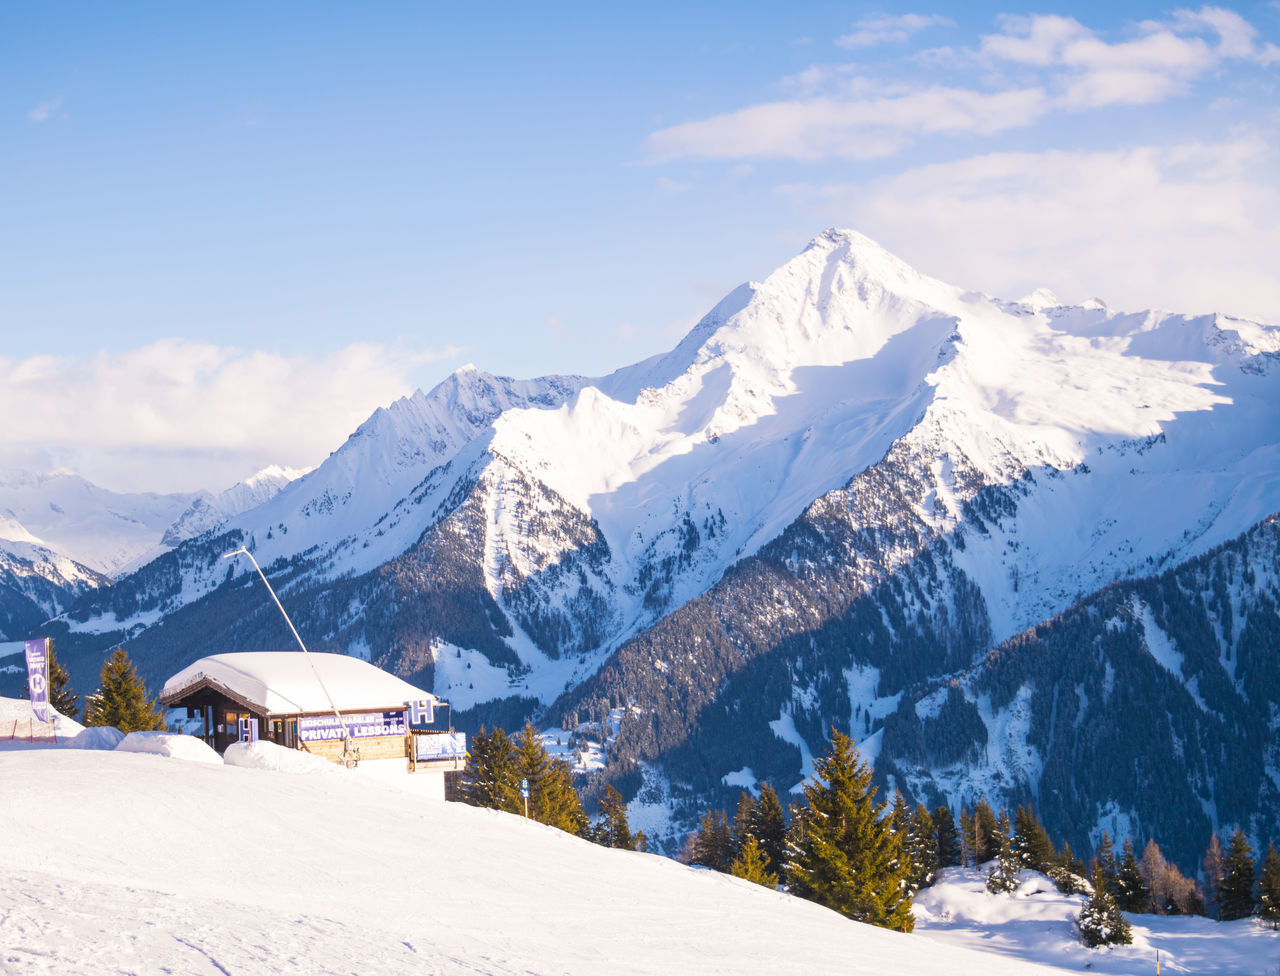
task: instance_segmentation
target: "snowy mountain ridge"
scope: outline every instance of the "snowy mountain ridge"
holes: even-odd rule
[[[695,794],[751,765],[791,787],[833,723],[871,739],[918,684],[977,665],[988,651],[1114,582],[1171,570],[1242,535],[1280,507],[1280,327],[1222,317],[1114,311],[1098,300],[1065,307],[1044,291],[1010,303],[925,277],[857,232],[829,230],[766,279],[734,290],[671,351],[599,379],[555,376],[517,382],[464,367],[437,386],[379,410],[321,465],[271,498],[140,568],[105,597],[85,599],[62,622],[83,649],[130,638],[151,678],[162,678],[200,653],[288,640],[242,565],[220,560],[225,551],[248,544],[296,609],[312,646],[354,652],[470,705],[477,720],[515,724],[532,715],[567,728],[632,702],[637,725],[622,721],[606,776],[654,782],[679,774]],[[743,752],[781,749],[767,764]],[[743,724],[719,727],[721,705]]]

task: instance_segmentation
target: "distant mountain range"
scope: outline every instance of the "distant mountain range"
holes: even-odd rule
[[[289,646],[287,630],[245,566],[219,558],[243,543],[267,568],[310,646],[358,653],[445,696],[465,723],[605,724],[612,742],[596,783],[616,782],[653,839],[671,841],[707,803],[729,803],[740,786],[769,779],[784,792],[800,783],[833,726],[854,733],[884,782],[927,802],[1038,801],[1051,832],[1087,849],[1103,829],[1145,837],[1147,830],[1186,864],[1213,828],[1238,823],[1262,837],[1280,829],[1280,657],[1266,635],[1280,634],[1280,565],[1271,517],[1280,507],[1280,327],[1219,316],[1115,312],[1099,301],[1065,307],[1045,291],[1010,303],[927,278],[858,233],[830,230],[764,281],[734,290],[672,351],[599,379],[559,376],[517,382],[464,367],[435,388],[380,409],[319,467],[265,500],[168,520],[167,548],[112,584],[86,593],[49,627],[82,686],[92,682],[105,650],[123,640],[154,684],[205,652]]]

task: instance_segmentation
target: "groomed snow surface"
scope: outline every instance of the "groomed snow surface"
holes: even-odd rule
[[[1254,924],[1134,917],[1138,944],[1129,949],[1089,952],[1077,946],[1069,919],[1080,903],[1034,881],[1015,897],[986,895],[977,872],[954,872],[919,900],[917,934],[902,935],[854,923],[820,907],[716,873],[685,867],[658,856],[607,850],[512,815],[435,802],[329,766],[280,764],[279,753],[257,745],[216,764],[121,750],[100,752],[37,746],[0,752],[0,837],[0,971],[9,974],[265,974],[269,973],[618,974],[1006,974],[1077,971],[1135,974],[1154,972],[1154,946],[1166,947],[1163,972],[1269,974],[1280,964],[1280,939]]]

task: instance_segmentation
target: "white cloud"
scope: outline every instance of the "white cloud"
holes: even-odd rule
[[[781,188],[818,221],[855,225],[928,273],[958,285],[1013,298],[1042,285],[1073,301],[1097,295],[1116,308],[1135,310],[1158,306],[1188,313],[1215,311],[1280,322],[1280,271],[1273,259],[1280,251],[1280,196],[1271,180],[1276,154],[1261,140],[1244,138],[1229,143],[1146,147],[1107,152],[998,153],[917,168],[871,184],[821,187],[797,186]]]
[[[38,123],[45,122],[54,117],[58,114],[61,103],[61,98],[56,98],[39,104],[28,111],[27,117],[30,121]]]
[[[811,160],[826,158],[867,159],[889,156],[921,134],[973,132],[992,133],[1028,124],[1047,110],[1047,94],[1038,88],[1014,89],[990,94],[940,86],[905,93],[855,99],[820,97],[762,104],[696,122],[681,124],[653,133],[648,141],[651,156],[656,162],[686,157],[731,159],[772,157]]]
[[[1197,11],[1177,11],[1168,22],[1147,21],[1137,25],[1138,35],[1128,40],[1108,42],[1074,19],[1055,15],[1007,16],[1000,18],[1001,32],[983,37],[979,54],[990,62],[1004,61],[1045,70],[1046,84],[1061,89],[1058,106],[1074,110],[1096,108],[1112,104],[1149,104],[1185,91],[1191,83],[1227,60],[1242,60],[1266,64],[1277,58],[1275,45],[1258,46],[1256,29],[1235,12],[1206,6]]]
[[[1135,24],[1129,37],[1111,42],[1074,18],[1055,15],[1005,16],[998,20],[999,31],[982,37],[976,49],[941,48],[919,53],[915,59],[924,69],[977,72],[983,83],[973,88],[933,84],[889,85],[853,65],[815,65],[779,81],[788,98],[754,105],[655,131],[647,139],[650,160],[659,162],[688,157],[720,159],[775,158],[809,161],[828,159],[866,160],[889,156],[928,136],[995,133],[1031,125],[1053,112],[1094,110],[1111,105],[1154,104],[1184,92],[1232,60],[1264,65],[1280,62],[1280,47],[1260,43],[1256,29],[1235,12],[1213,7],[1178,11],[1165,21]],[[915,15],[868,18],[857,25],[861,31],[841,39],[845,46],[863,46],[936,23],[941,19]],[[1012,68],[1019,80],[1008,80]]]
[[[412,391],[411,374],[426,362],[452,355],[359,342],[324,356],[284,355],[171,339],[119,353],[100,352],[86,357],[41,355],[22,359],[0,358],[0,415],[7,417],[0,452],[4,457],[47,456],[111,488],[165,490],[225,487],[271,462],[300,468],[318,463],[378,407]]]
[[[954,26],[954,21],[942,16],[909,13],[900,16],[878,15],[867,17],[855,23],[853,32],[836,39],[836,45],[850,49],[864,48],[884,43],[901,43],[907,41],[916,32],[934,26]]]

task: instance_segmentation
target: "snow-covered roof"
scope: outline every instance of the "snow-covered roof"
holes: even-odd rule
[[[334,653],[270,652],[243,652],[212,655],[198,660],[168,679],[160,695],[166,701],[206,679],[231,691],[248,703],[260,706],[269,714],[325,712],[332,708],[316,675],[317,670],[339,711],[362,711],[403,707],[407,701],[436,700],[433,695],[360,659]]]

